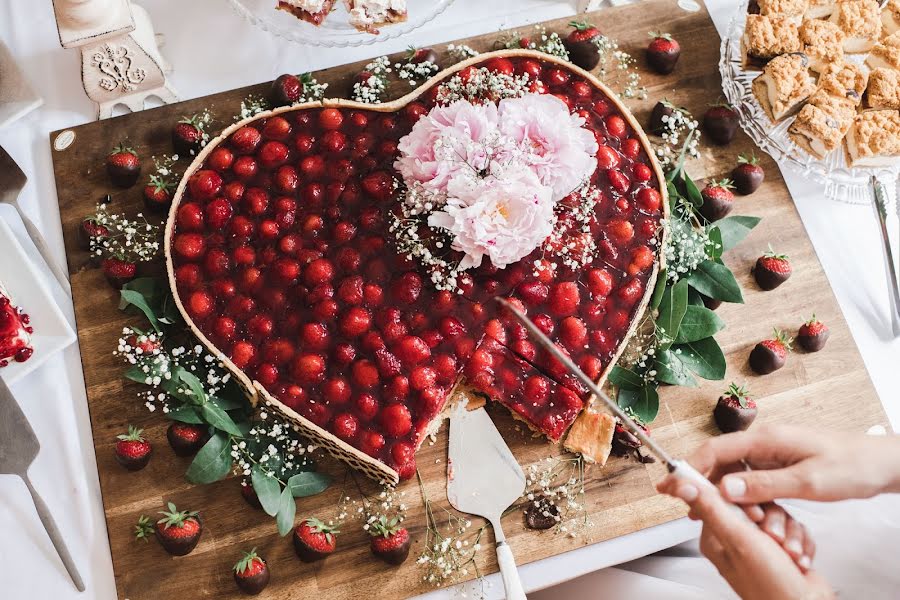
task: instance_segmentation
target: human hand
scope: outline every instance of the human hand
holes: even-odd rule
[[[689,482],[669,476],[658,486],[661,492],[680,498],[689,505],[691,515],[704,523],[700,541],[700,550],[715,566],[719,572],[743,600],[768,600],[772,598],[793,598],[807,600],[830,599],[835,597],[828,583],[813,571],[799,568],[794,559],[770,536],[736,510],[714,488],[698,487]],[[777,505],[771,504],[763,508],[766,514],[784,513]],[[786,523],[797,523],[788,517]],[[812,542],[804,533],[804,539]]]

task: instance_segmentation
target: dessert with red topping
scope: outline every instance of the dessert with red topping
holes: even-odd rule
[[[0,282],[0,367],[7,366],[10,361],[23,362],[29,359],[33,353],[33,349],[31,345],[31,335],[33,330],[30,324],[30,318],[21,308],[14,305],[8,293]]]
[[[535,350],[524,329],[493,300],[497,296],[518,304],[590,375],[601,381],[618,356],[647,302],[659,267],[666,196],[661,174],[638,123],[593,76],[563,61],[533,51],[512,50],[478,56],[448,69],[434,86],[378,107],[340,100],[278,108],[232,125],[202,150],[177,189],[167,228],[166,257],[177,304],[201,341],[222,357],[255,402],[266,402],[298,424],[309,438],[372,477],[391,480],[415,475],[415,451],[438,426],[454,390],[480,393],[498,401],[536,432],[560,441],[585,404],[586,393],[552,358]],[[562,111],[564,119],[549,121],[544,138],[518,143],[527,153],[527,169],[513,169],[511,157],[494,176],[490,162],[470,171],[435,155],[431,161],[411,160],[437,118],[417,122],[430,113],[445,119],[482,120],[508,142],[524,134],[512,125],[530,117],[523,112]],[[436,189],[439,172],[455,182],[438,207],[416,201]],[[462,204],[465,191],[453,187],[471,174],[477,200]],[[236,156],[230,163],[212,160],[220,147]]]
[[[314,25],[319,26],[332,10],[335,0],[279,0],[277,7],[290,13],[300,19],[308,22]]]

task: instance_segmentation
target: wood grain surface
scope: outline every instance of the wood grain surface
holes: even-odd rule
[[[108,192],[112,194],[114,210],[135,213],[142,209],[141,185],[120,192],[110,189],[103,158],[118,141],[127,137],[144,159],[145,176],[152,166],[149,156],[171,154],[170,128],[181,117],[207,108],[214,115],[213,132],[230,124],[248,94],[266,94],[266,83],[72,128],[76,139],[66,150],[52,152],[96,452],[119,598],[239,598],[230,570],[242,552],[256,546],[272,570],[272,582],[260,598],[302,598],[325,594],[332,599],[408,597],[431,590],[414,558],[421,552],[425,536],[424,512],[415,481],[402,485],[410,509],[407,522],[413,539],[412,557],[402,567],[390,567],[370,557],[367,534],[351,523],[340,534],[337,554],[323,562],[307,565],[296,559],[289,538],[278,537],[273,519],[245,504],[234,478],[205,486],[190,485],[182,476],[191,459],[176,458],[165,443],[166,420],[146,410],[136,396],[141,386],[123,380],[124,366],[112,353],[123,325],[140,323],[117,310],[118,296],[76,241],[77,225]],[[758,399],[761,422],[798,423],[824,430],[863,431],[874,425],[889,426],[861,358],[775,163],[763,156],[767,180],[753,196],[737,198],[735,213],[764,217],[762,223],[723,260],[733,269],[744,290],[745,305],[723,305],[718,312],[728,325],[718,336],[728,361],[726,380],[748,384]],[[720,96],[719,37],[706,11],[684,13],[670,0],[648,0],[640,4],[604,10],[587,17],[635,56],[650,97],[626,103],[644,124],[655,102],[664,98],[699,115]],[[659,464],[643,465],[632,459],[612,458],[606,467],[589,469],[585,482],[591,524],[584,537],[526,530],[519,510],[505,518],[504,528],[519,562],[523,564],[673,520],[685,514],[679,503],[657,495],[652,485],[665,471]],[[700,388],[664,388],[653,435],[675,455],[686,453],[717,432],[710,413],[726,382],[703,382]],[[763,377],[753,375],[746,363],[751,347],[777,327],[793,332],[814,311],[833,331],[825,350],[817,354],[793,353],[782,371]],[[136,542],[131,533],[139,514],[155,515],[169,501],[203,513],[205,530],[196,551],[184,558],[169,557],[156,542]],[[136,473],[125,472],[113,459],[114,440],[130,423],[142,427],[157,449],[148,467]],[[559,453],[558,449],[525,433],[501,407],[491,406],[489,412],[523,466]],[[662,29],[673,34],[683,47],[681,61],[672,76],[655,76],[646,66],[643,55],[648,32]],[[702,158],[688,167],[694,179],[727,176],[740,153],[751,151],[752,143],[742,134],[726,148],[701,144]],[[417,460],[429,499],[445,506],[446,426],[433,445],[424,444]],[[795,272],[787,283],[771,293],[758,290],[749,269],[769,244],[790,256]],[[350,493],[343,466],[327,458],[322,466],[334,474],[337,483],[320,496],[298,500],[298,516],[332,517],[339,494]],[[330,83],[329,96],[345,96],[364,62],[316,72],[317,79]],[[482,574],[497,571],[493,552],[485,546],[477,561]],[[491,49],[497,33],[461,41],[480,51]],[[547,30],[564,32],[569,18],[546,23]],[[409,90],[406,84],[395,84],[395,97]],[[444,45],[435,46],[446,65]]]

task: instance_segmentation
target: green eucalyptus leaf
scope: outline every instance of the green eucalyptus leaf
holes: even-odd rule
[[[658,414],[659,406],[659,399],[657,391],[655,387],[651,385],[647,385],[637,390],[620,389],[617,398],[618,404],[623,408],[629,408],[645,423],[649,423],[653,421]]]
[[[236,437],[243,437],[243,432],[238,427],[228,413],[223,410],[213,403],[207,402],[199,406],[200,413],[203,419],[211,426],[217,429],[228,433]]]
[[[688,283],[699,292],[711,298],[718,299],[726,302],[743,303],[743,299],[740,287],[733,274],[726,266],[712,260],[708,260],[701,263],[687,278]]]
[[[668,339],[674,339],[677,334],[681,321],[685,313],[687,307],[688,293],[688,284],[686,280],[682,279],[672,286],[668,286],[665,291],[659,309],[659,315],[656,320],[657,325]]]
[[[610,372],[608,379],[610,383],[621,389],[633,390],[637,390],[641,388],[645,385],[644,379],[635,372],[620,366],[616,365]]]
[[[720,258],[724,250],[722,242],[722,235],[720,229],[716,226],[714,226],[709,229],[707,233],[709,240],[706,247],[707,256],[712,259]]]
[[[184,404],[168,412],[165,416],[172,420],[192,424],[201,425],[205,423],[198,413],[196,405]]]
[[[758,217],[734,215],[726,217],[716,222],[715,226],[720,230],[723,248],[723,251],[730,250],[743,240],[757,224],[762,220]]]
[[[177,378],[185,384],[186,384],[192,393],[187,396],[191,398],[193,403],[200,404],[206,402],[207,398],[203,384],[196,375],[182,368],[182,369],[177,372]]]
[[[315,495],[320,493],[329,487],[331,483],[331,477],[324,473],[313,471],[306,471],[291,476],[287,484],[293,497],[305,497]]]
[[[189,482],[197,484],[208,484],[224,478],[230,471],[232,466],[231,445],[231,437],[223,432],[219,431],[214,434],[198,452],[185,474]]]
[[[655,309],[659,307],[661,300],[666,288],[667,278],[667,269],[662,267],[657,277],[653,293],[651,297],[650,306],[651,309]]]
[[[276,516],[280,509],[280,498],[282,490],[281,485],[277,479],[263,470],[258,465],[254,465],[251,470],[251,482],[254,490],[258,497],[264,511],[270,516]]]
[[[276,523],[278,531],[281,536],[287,535],[293,528],[296,511],[296,503],[289,488],[285,487],[280,496],[279,507],[276,516]]]
[[[704,201],[703,200],[700,190],[686,172],[684,172],[683,183],[686,199],[696,208],[701,207]]]
[[[162,332],[162,325],[158,319],[154,311],[148,303],[145,297],[140,293],[134,290],[122,289],[120,291],[121,299],[119,307],[123,310],[129,306],[133,306],[140,310],[145,315],[155,331]]]
[[[249,402],[244,396],[238,397],[221,395],[219,396],[209,396],[208,401],[214,404],[223,410],[228,411],[249,407]]]
[[[689,287],[688,300],[688,306],[705,306],[702,295],[693,288]]]
[[[709,380],[720,380],[724,378],[726,367],[725,357],[719,345],[713,337],[710,337],[693,342],[674,345],[672,349],[684,364],[699,377]]]
[[[656,379],[660,382],[672,385],[691,387],[697,387],[697,383],[687,368],[680,359],[679,356],[670,350],[660,349],[657,353],[654,367],[656,371]]]
[[[725,327],[725,323],[712,311],[703,306],[688,306],[677,335],[675,342],[679,343],[694,342],[714,335]]]

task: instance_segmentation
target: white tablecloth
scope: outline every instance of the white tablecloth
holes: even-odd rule
[[[13,388],[44,447],[30,473],[38,489],[44,491],[89,589],[85,596],[77,596],[37,518],[27,491],[16,477],[0,477],[0,580],[3,598],[116,598],[78,351],[74,345]],[[305,48],[274,38],[235,17],[224,0],[145,0],[143,4],[166,39],[163,52],[176,68],[171,80],[183,98],[196,97],[270,79],[284,72],[298,72],[322,68],[403,49],[409,44],[424,45],[573,14],[575,2],[556,0],[459,0],[439,19],[405,38],[374,47],[326,50]],[[61,263],[64,259],[48,141],[49,131],[93,120],[94,108],[81,89],[78,52],[60,48],[50,0],[14,0],[0,3],[0,35],[45,102],[40,109],[0,131],[0,142],[30,177],[19,201],[41,228]],[[826,200],[821,187],[787,173],[788,184],[895,429],[900,423],[900,401],[893,386],[900,352],[900,342],[892,339],[887,315],[887,293],[880,261],[878,235],[868,209]],[[541,588],[690,539],[696,528],[682,520],[523,567],[526,589]],[[677,597],[683,586],[614,570],[603,575],[605,591],[626,590],[634,597]],[[15,213],[0,206],[0,216],[9,222],[24,245],[40,263]],[[709,1],[720,32],[727,23],[733,4],[724,0]],[[66,314],[72,319],[71,302],[56,290]],[[490,595],[499,596],[499,585],[494,577]]]

